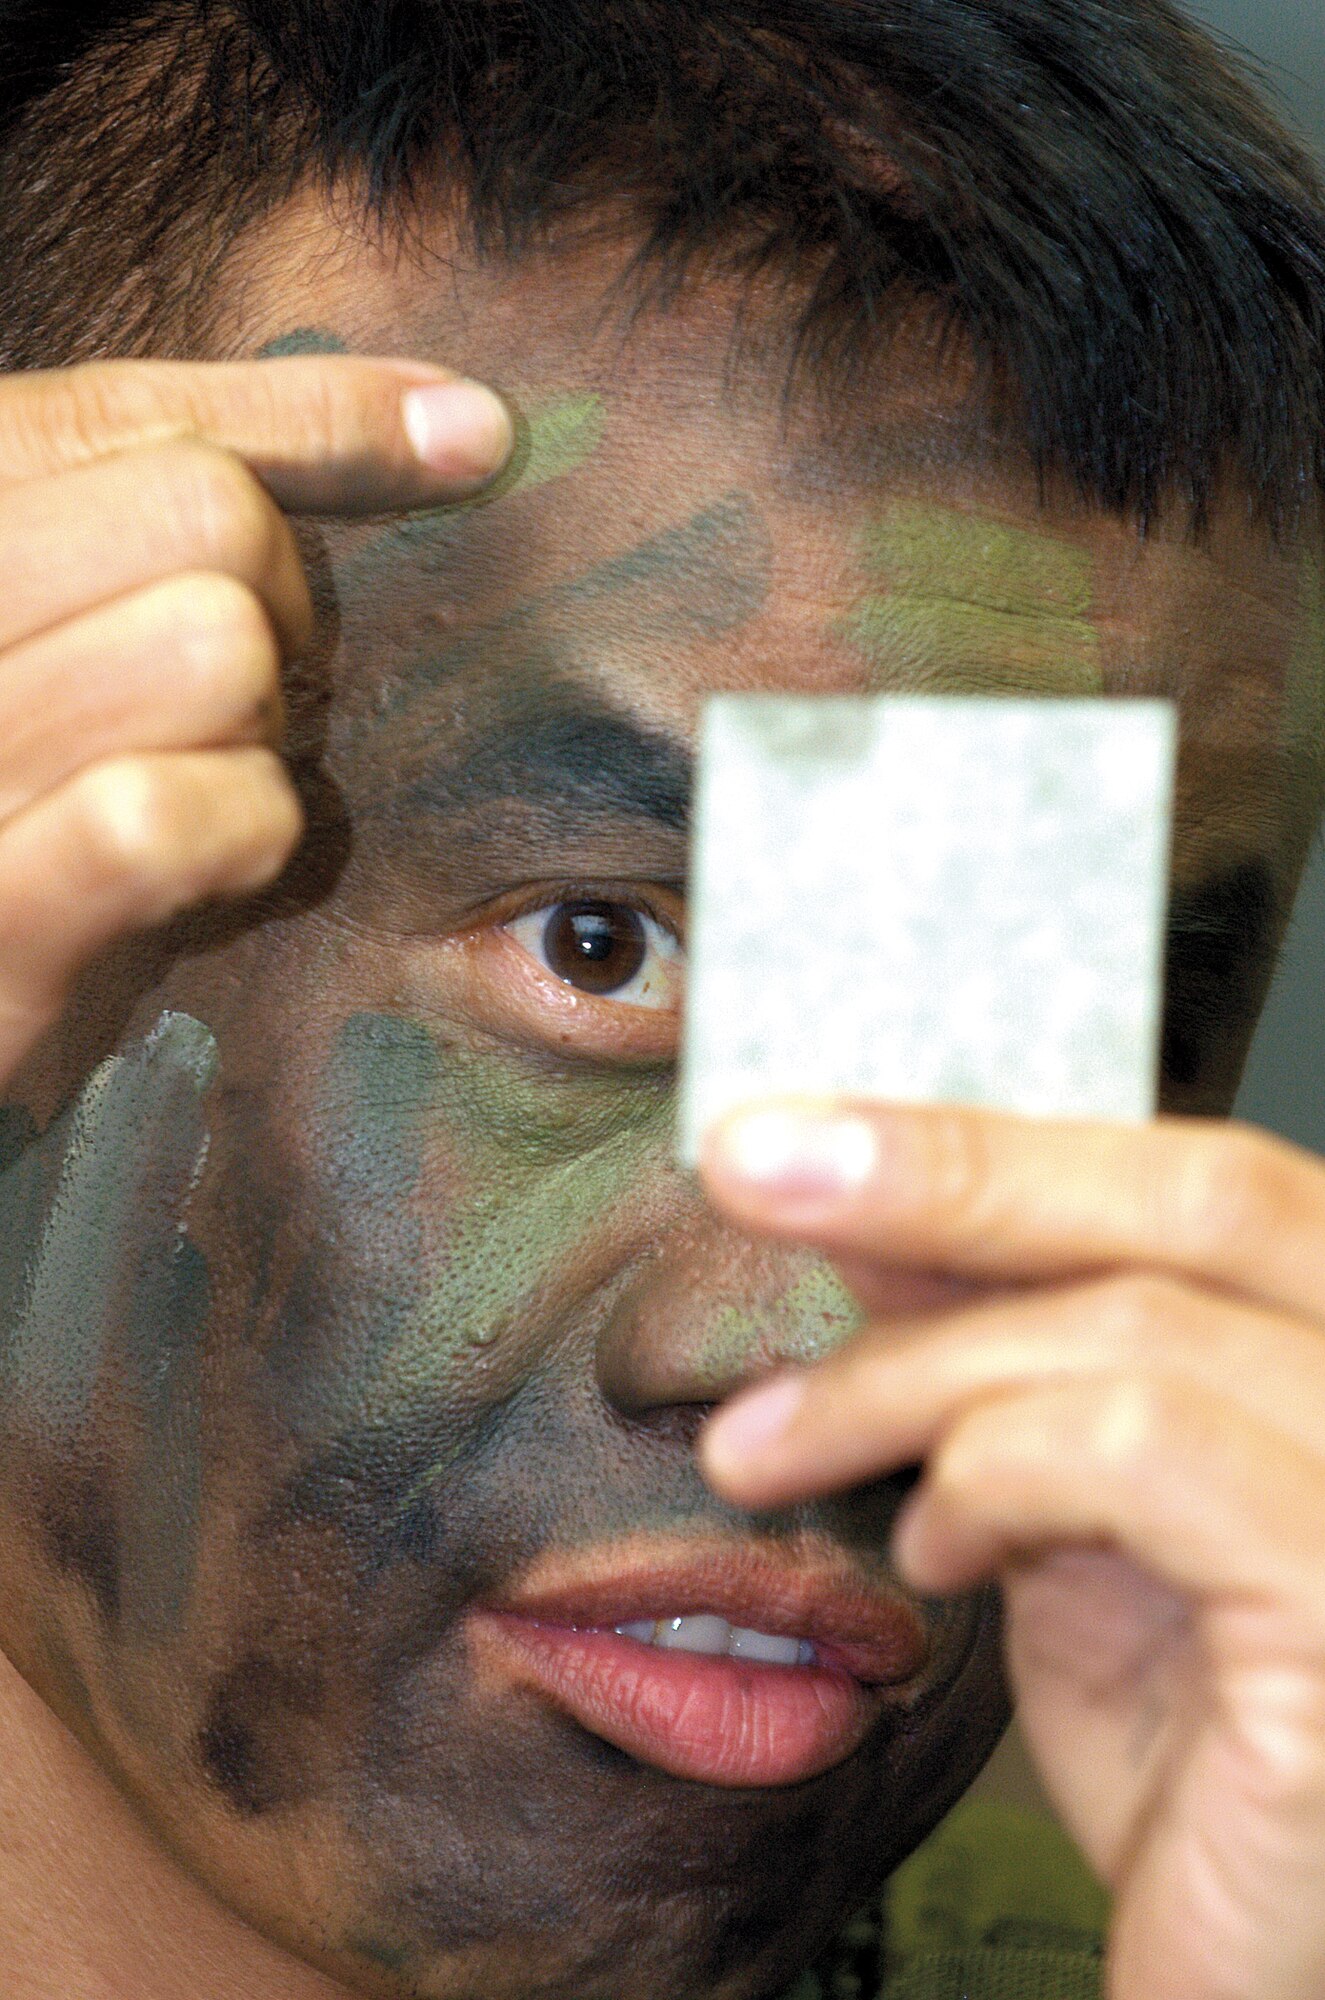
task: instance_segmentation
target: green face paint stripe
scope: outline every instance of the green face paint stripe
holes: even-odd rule
[[[1325,762],[1325,562],[1314,548],[1303,557],[1300,623],[1290,662],[1282,735],[1284,747],[1301,756],[1305,752],[1314,766]]]
[[[444,507],[425,510],[394,524],[338,566],[338,582],[343,589],[351,591],[372,580],[382,563],[425,547],[462,548],[469,518],[517,492],[533,491],[577,472],[600,448],[606,428],[606,407],[601,397],[585,395],[556,399],[539,408],[527,419],[517,416],[517,446],[511,462],[504,472],[476,497]]]
[[[860,1330],[866,1322],[866,1315],[858,1302],[829,1264],[813,1264],[786,1291],[780,1306],[792,1322],[804,1323],[807,1335],[806,1355],[809,1360],[827,1352]]]
[[[385,536],[410,545],[436,531],[437,527],[468,511],[485,508],[514,493],[535,490],[575,473],[595,455],[602,443],[606,425],[606,405],[600,396],[582,395],[551,400],[524,417],[516,406],[517,443],[510,463],[501,474],[480,493],[468,500],[415,515]]]
[[[472,1363],[469,1357],[523,1325],[531,1304],[584,1261],[585,1247],[638,1205],[643,1180],[671,1168],[672,1078],[666,1067],[643,1073],[567,1068],[545,1076],[532,1058],[435,1043],[427,1030],[403,1017],[353,1016],[338,1037],[324,1109],[333,1159],[346,1150],[356,1158],[356,1184],[377,1173],[400,1189],[406,1211],[418,1162],[372,1168],[368,1155],[404,1147],[416,1156],[420,1133],[429,1133],[439,1172],[463,1168],[464,1182],[447,1208],[440,1245],[411,1250],[393,1262],[393,1290],[403,1309],[390,1315],[395,1335],[387,1344],[360,1341],[337,1362],[336,1380],[319,1399],[318,1426],[331,1436],[340,1423],[389,1425],[403,1397],[446,1396]],[[447,1457],[444,1451],[392,1503],[401,1516],[446,1478]]]
[[[648,1148],[631,1132],[524,1182],[518,1200],[499,1190],[454,1217],[446,1271],[435,1279],[423,1308],[424,1331],[468,1348],[490,1345],[508,1330],[511,1316],[538,1288],[550,1262],[573,1256],[576,1241],[588,1227],[609,1228],[612,1209],[633,1197],[631,1170],[637,1171]],[[655,1134],[651,1145],[657,1149],[662,1135]]]
[[[1093,623],[1093,564],[1089,553],[1057,538],[983,517],[936,507],[893,507],[867,527],[860,542],[863,564],[886,589],[867,592],[838,630],[870,659],[889,688],[941,686],[951,692],[1045,692],[1095,695],[1103,692],[1101,643]]]
[[[953,598],[1000,611],[1038,615],[1047,611],[1078,619],[1089,618],[1093,605],[1093,563],[1090,554],[1063,540],[981,516],[959,514],[939,507],[897,508],[869,523],[862,540],[865,565],[899,591],[923,597]]]
[[[337,1038],[322,1097],[331,1161],[350,1160],[356,1197],[375,1209],[386,1196],[396,1217],[392,1294],[372,1304],[377,1335],[341,1358],[335,1383],[319,1383],[317,1427],[330,1435],[341,1422],[388,1422],[404,1385],[445,1395],[448,1381],[465,1353],[495,1341],[550,1275],[572,1263],[587,1232],[608,1227],[614,1206],[638,1199],[639,1177],[651,1160],[670,1161],[671,1073],[568,1071],[545,1079],[529,1059],[442,1045],[421,1024],[400,1016],[359,1014],[348,1019]],[[438,1163],[451,1158],[463,1165],[465,1182],[446,1215],[443,1250],[426,1251],[411,1199],[421,1173],[424,1134],[438,1147]],[[404,1508],[445,1474],[439,1464],[410,1489]],[[350,1169],[335,1165],[339,1189]],[[285,1370],[303,1365],[295,1354]]]
[[[576,395],[554,400],[534,410],[528,421],[528,446],[514,483],[522,490],[534,489],[570,475],[587,463],[601,447],[606,427],[606,405],[598,395]]]
[[[669,1163],[673,1111],[656,1114],[652,1131],[625,1133],[565,1163],[480,1195],[454,1212],[445,1265],[435,1273],[421,1306],[418,1327],[392,1358],[391,1371],[416,1384],[429,1380],[442,1353],[454,1357],[490,1347],[509,1335],[517,1316],[522,1320],[551,1273],[575,1267],[587,1233],[612,1233],[617,1213],[638,1203],[640,1178],[652,1163]],[[404,1516],[446,1476],[445,1464],[433,1466],[398,1497],[397,1517]],[[361,1407],[373,1408],[372,1388],[363,1396]]]
[[[307,356],[346,355],[352,351],[341,337],[328,330],[312,327],[300,327],[278,336],[259,348],[255,358],[261,360]]]
[[[839,628],[842,634],[875,664],[889,691],[932,692],[948,694],[1037,693],[1090,696],[1102,694],[1104,685],[1098,637],[1092,629],[1058,616],[1037,619],[953,601],[944,602],[899,595],[863,598]]]
[[[724,1306],[696,1338],[695,1367],[697,1378],[726,1379],[733,1366],[748,1365],[752,1357],[772,1359],[775,1347],[777,1360],[808,1366],[836,1349],[863,1327],[867,1316],[829,1265],[813,1265],[771,1303],[756,1307]]]

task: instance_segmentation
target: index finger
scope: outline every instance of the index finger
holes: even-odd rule
[[[109,361],[0,378],[0,484],[45,477],[127,450],[189,438],[203,439],[243,458],[287,512],[368,515],[438,505],[472,496],[504,467],[514,445],[510,412],[493,390],[420,362],[343,356],[303,356],[275,360],[233,363]]]
[[[753,1228],[809,1242],[843,1258],[937,1270],[993,1281],[1045,1280],[1138,1266],[1216,1284],[1279,1309],[1325,1321],[1325,1165],[1313,1155],[1249,1126],[1210,1120],[1166,1118],[1142,1126],[1049,1121],[963,1108],[790,1101],[739,1112],[713,1133],[703,1159],[706,1187],[726,1212]]]

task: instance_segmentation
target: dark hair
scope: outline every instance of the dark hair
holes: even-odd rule
[[[0,0],[0,355],[13,367],[101,352],[191,351],[225,251],[311,170],[349,187],[383,220],[406,221],[412,199],[445,179],[482,254],[513,255],[569,218],[611,208],[628,216],[642,245],[638,268],[673,282],[701,258],[799,279],[796,354],[816,374],[866,358],[919,297],[949,316],[1011,396],[1018,429],[1044,472],[1063,472],[1100,504],[1147,519],[1170,497],[1202,514],[1230,475],[1271,515],[1289,515],[1325,481],[1325,203],[1311,166],[1208,37],[1162,0],[378,0]]]

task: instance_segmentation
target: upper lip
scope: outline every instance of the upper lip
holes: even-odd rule
[[[562,1626],[608,1628],[635,1621],[707,1613],[725,1618],[735,1626],[812,1641],[825,1664],[838,1664],[863,1683],[891,1685],[914,1677],[926,1661],[930,1641],[918,1608],[899,1591],[863,1577],[844,1561],[813,1557],[799,1560],[738,1544],[667,1554],[599,1551],[593,1556],[544,1562],[533,1578],[475,1607]]]

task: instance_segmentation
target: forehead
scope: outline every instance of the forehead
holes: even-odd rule
[[[1228,853],[1301,843],[1325,657],[1325,626],[1313,550],[1281,547],[1231,503],[1199,540],[1175,519],[1146,538],[1060,489],[1044,490],[978,385],[960,343],[939,344],[918,321],[849,392],[787,394],[786,300],[719,280],[633,316],[621,283],[631,246],[606,240],[561,246],[514,264],[475,266],[439,217],[407,253],[375,241],[307,199],[272,221],[229,296],[219,345],[236,352],[301,338],[424,356],[496,383],[519,411],[524,437],[520,462],[497,496],[481,506],[331,537],[347,663],[367,681],[408,680],[424,659],[434,687],[502,678],[515,690],[544,668],[684,739],[693,735],[702,698],[713,689],[769,688],[1172,694],[1182,703],[1185,747],[1179,818],[1193,871]],[[438,721],[427,702],[410,705],[417,726]]]

